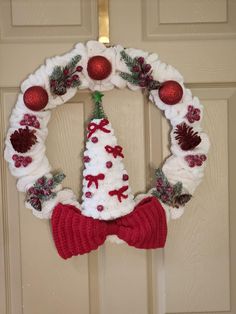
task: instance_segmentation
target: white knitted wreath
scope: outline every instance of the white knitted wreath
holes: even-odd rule
[[[21,84],[21,93],[19,93],[17,101],[10,118],[10,126],[6,138],[5,158],[8,162],[12,175],[18,178],[17,185],[18,191],[27,192],[35,183],[40,177],[52,178],[51,167],[46,155],[45,141],[48,133],[47,125],[50,119],[51,109],[66,102],[74,96],[78,89],[89,89],[92,91],[107,91],[116,87],[121,89],[127,87],[134,91],[142,88],[131,83],[124,79],[120,74],[122,72],[130,73],[130,69],[121,57],[121,52],[125,51],[130,58],[143,57],[146,63],[151,65],[153,78],[161,83],[169,80],[173,80],[179,83],[183,89],[183,96],[180,102],[174,105],[165,104],[160,98],[157,89],[150,90],[149,98],[157,107],[163,111],[166,117],[170,121],[172,128],[170,139],[170,150],[172,155],[166,159],[162,167],[162,171],[170,183],[174,185],[178,182],[182,183],[183,191],[192,195],[203,177],[204,167],[204,161],[196,166],[190,166],[188,158],[195,155],[204,156],[208,153],[209,145],[208,136],[203,132],[200,125],[203,114],[203,107],[198,98],[193,96],[190,90],[184,87],[182,75],[174,68],[160,61],[157,54],[154,53],[150,54],[141,50],[131,48],[125,49],[119,45],[113,46],[108,48],[96,41],[90,41],[86,44],[78,43],[73,50],[62,56],[57,56],[53,58],[47,59],[45,64],[40,67]],[[15,162],[13,157],[16,153],[10,141],[11,134],[22,126],[22,118],[26,115],[31,116],[41,126],[35,125],[28,126],[30,130],[35,130],[35,134],[37,138],[37,142],[26,154],[32,162],[26,167],[16,167]],[[61,96],[52,95],[50,88],[49,78],[56,66],[64,67],[71,59],[78,55],[82,56],[78,64],[84,68],[80,75],[80,86],[68,88],[65,94]],[[50,219],[53,210],[57,203],[72,204],[79,208],[82,206],[77,200],[75,195],[71,189],[64,189],[60,184],[54,189],[55,197],[43,202],[41,211],[39,211],[32,207],[30,203],[26,201],[24,205],[32,210],[34,215],[40,218]],[[49,99],[46,107],[41,111],[32,111],[26,107],[23,98],[24,91],[33,86],[41,86],[47,91]],[[190,126],[199,134],[201,141],[199,145],[192,150],[182,150],[176,138],[174,129],[182,123]],[[86,66],[90,58],[97,55],[106,57],[110,62],[112,67],[110,75],[105,79],[97,81],[92,79],[88,74]],[[166,211],[167,219],[171,218],[174,219],[178,218],[184,213],[184,206],[172,207],[162,202],[162,205]],[[145,193],[130,199],[133,208],[142,198],[152,194],[155,188]],[[187,118],[188,111],[194,109],[200,113],[199,119],[190,121]],[[113,217],[93,217],[103,219],[110,219]],[[108,127],[113,131],[110,125]],[[128,212],[124,211],[123,215]],[[113,218],[116,218],[116,213]]]

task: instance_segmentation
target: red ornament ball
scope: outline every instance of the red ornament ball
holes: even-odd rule
[[[89,77],[93,79],[94,80],[101,80],[105,79],[111,74],[112,68],[110,61],[106,58],[98,55],[99,56],[94,56],[89,59],[87,66],[87,70]]]
[[[182,98],[183,94],[183,90],[181,85],[177,82],[172,80],[168,80],[170,81],[167,81],[162,84],[161,85],[159,89],[159,96],[160,98],[165,104],[170,105],[174,105],[180,102]]]
[[[42,87],[40,86],[32,86],[25,91],[23,98],[25,104],[28,109],[35,111],[39,111],[45,108],[48,103],[48,94],[46,90]]]

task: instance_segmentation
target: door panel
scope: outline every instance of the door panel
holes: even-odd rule
[[[52,239],[49,222],[36,219],[23,205],[23,195],[16,193],[15,180],[9,173],[5,162],[1,156],[0,205],[0,313],[7,314],[57,313],[126,314],[131,313],[144,314],[185,313],[236,313],[236,273],[233,266],[236,262],[235,241],[236,218],[234,210],[236,200],[233,191],[235,184],[235,132],[236,70],[236,35],[236,9],[234,0],[139,0],[109,0],[111,44],[120,43],[128,47],[135,47],[159,53],[160,59],[178,68],[185,78],[187,85],[206,107],[203,126],[210,136],[211,146],[205,179],[180,220],[170,222],[166,250],[137,250],[124,244],[119,245],[107,243],[95,252],[65,261],[58,257]],[[56,1],[57,6],[55,11],[51,9],[56,4],[52,1],[27,1],[1,0],[0,45],[0,90],[1,152],[4,146],[4,136],[11,110],[14,105],[21,81],[43,63],[45,58],[69,51],[75,42],[96,39],[98,33],[97,4],[96,0]],[[143,192],[151,186],[154,170],[168,154],[168,124],[159,111],[138,92],[114,90],[105,94],[104,101],[105,110],[112,124],[120,145],[124,147],[125,165],[130,177],[130,184],[134,193]],[[49,125],[49,135],[47,141],[47,154],[54,169],[62,169],[67,175],[63,186],[70,186],[80,199],[81,195],[81,156],[84,146],[84,128],[92,109],[89,91],[78,92],[70,102],[54,110]]]

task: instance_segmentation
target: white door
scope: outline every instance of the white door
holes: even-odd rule
[[[161,60],[174,66],[183,74],[186,83],[205,105],[204,128],[212,140],[205,180],[197,190],[194,198],[187,207],[184,215],[179,221],[170,221],[168,239],[165,250],[144,251],[121,245],[107,243],[97,251],[65,261],[58,256],[53,243],[49,222],[36,219],[23,205],[23,195],[16,192],[15,184],[1,153],[0,208],[0,314],[88,314],[115,314],[214,313],[236,313],[236,256],[235,245],[236,233],[235,194],[232,190],[236,183],[235,166],[235,127],[234,118],[236,114],[236,1],[230,0],[109,0],[109,7],[111,43],[157,52]],[[46,58],[69,51],[76,42],[98,38],[97,1],[93,0],[20,0],[1,0],[0,41],[0,90],[1,152],[4,146],[4,136],[11,110],[14,105],[21,81],[38,67]],[[134,192],[145,191],[150,185],[150,164],[157,167],[168,153],[168,125],[157,109],[146,101],[140,93],[114,90],[105,94],[104,106],[126,155],[125,165],[130,176],[130,183]],[[54,169],[62,168],[67,175],[64,185],[70,187],[81,197],[81,163],[80,154],[83,149],[84,125],[92,107],[89,93],[84,91],[78,93],[70,102],[53,111],[47,143],[47,154]]]

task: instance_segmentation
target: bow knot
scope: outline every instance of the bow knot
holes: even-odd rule
[[[118,145],[117,145],[113,147],[109,145],[107,145],[106,144],[105,149],[108,153],[112,153],[114,158],[116,158],[118,156],[122,157],[123,159],[124,157],[124,156],[122,152],[122,147]]]
[[[53,237],[58,252],[61,257],[66,259],[74,255],[84,254],[96,249],[105,242],[107,236],[114,235],[123,240],[129,245],[141,249],[151,249],[164,247],[167,234],[167,223],[164,209],[156,197],[147,197],[138,204],[131,213],[117,219],[107,221],[96,219],[82,215],[81,211],[73,205],[69,205],[58,203],[54,209],[51,220]]]
[[[121,202],[123,197],[124,199],[128,198],[128,195],[124,195],[123,193],[128,189],[128,186],[124,186],[120,188],[121,189],[109,191],[109,195],[112,196],[117,196],[117,197],[119,201],[120,202]]]
[[[89,123],[88,128],[89,132],[88,137],[89,139],[92,135],[94,133],[98,130],[100,130],[106,133],[108,133],[112,132],[104,127],[109,124],[109,121],[106,119],[102,119],[98,124],[94,122]]]
[[[87,188],[88,186],[88,188],[94,183],[97,189],[98,189],[98,180],[104,180],[105,176],[105,175],[101,173],[95,176],[91,175],[89,175],[85,176],[85,180],[89,181],[88,182]]]

